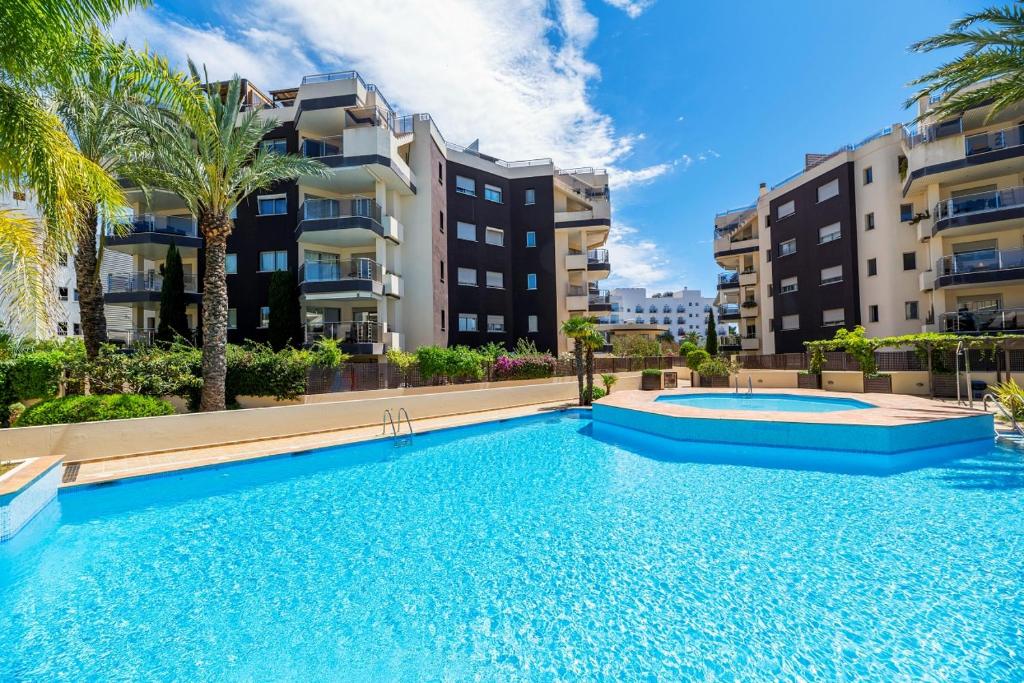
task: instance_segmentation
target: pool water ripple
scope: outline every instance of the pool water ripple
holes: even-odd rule
[[[397,450],[380,443],[72,493],[0,551],[0,680],[105,679],[250,679],[442,680],[663,679],[1020,680],[1024,675],[1020,626],[1024,621],[1022,558],[1024,457],[1017,451],[994,449],[984,456],[886,477],[678,461],[596,440],[585,420],[548,417],[417,437],[413,446]]]

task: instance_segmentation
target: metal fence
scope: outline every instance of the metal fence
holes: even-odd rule
[[[793,370],[807,370],[809,366],[809,353],[782,353],[764,355],[742,356],[738,358],[740,365],[746,369]],[[927,370],[927,362],[919,357],[914,351],[897,351],[893,352],[875,352],[875,360],[879,371]],[[849,354],[842,352],[825,352],[824,369],[832,371],[860,371],[859,363]]]
[[[388,363],[367,362],[363,363],[347,363],[335,369],[314,368],[309,371],[306,394],[318,394],[353,391],[363,391],[412,387],[438,386],[444,384],[470,384],[495,380],[493,367],[487,366],[481,380],[466,379],[424,378],[415,365],[404,371]],[[683,364],[683,359],[670,356],[656,357],[595,357],[594,362],[594,374],[598,375],[606,373],[633,372],[649,368],[670,369]],[[554,376],[574,376],[576,372],[574,360],[556,360]]]

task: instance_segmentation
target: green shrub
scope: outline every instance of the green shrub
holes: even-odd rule
[[[1004,382],[1000,383],[990,387],[992,392],[996,398],[1011,414],[1014,419],[1019,420],[1024,420],[1024,389],[1012,378]]]
[[[704,362],[711,359],[710,353],[702,349],[697,349],[690,352],[686,357],[686,365],[690,370],[695,370]]]
[[[658,340],[645,337],[638,335],[627,335],[626,337],[613,337],[613,355],[620,357],[651,357],[660,356],[662,352],[661,345]]]
[[[615,374],[606,373],[599,376],[607,394],[610,394],[613,386],[618,382],[618,378]]]
[[[606,391],[600,387],[593,387],[592,397],[585,388],[584,391],[584,395],[585,399],[592,401],[600,399],[607,395]]]
[[[686,358],[690,353],[694,351],[699,350],[699,347],[694,343],[688,340],[687,340],[680,343],[678,355],[682,358]]]
[[[659,369],[646,369],[641,372],[642,376],[653,376],[660,377],[663,372]]]
[[[111,394],[107,395],[71,396],[52,399],[35,404],[23,412],[16,422],[17,427],[87,422],[166,415],[174,414],[174,407],[165,400],[133,394]]]
[[[17,400],[52,397],[57,393],[66,358],[63,352],[55,350],[49,351],[34,351],[15,357],[8,371],[9,390]]]
[[[728,377],[730,373],[729,365],[723,360],[715,358],[709,358],[703,362],[697,367],[696,372],[703,377]]]
[[[451,380],[460,379],[473,379],[478,380],[483,377],[483,364],[486,360],[484,356],[478,352],[464,346],[458,346],[446,348],[435,346],[425,346],[417,349],[416,356],[421,375],[425,379],[433,379],[438,378]]]

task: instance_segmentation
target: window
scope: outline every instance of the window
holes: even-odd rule
[[[439,261],[439,270],[440,282],[444,283],[445,279],[445,262],[442,258]]]
[[[779,245],[779,257],[790,255],[796,252],[796,239],[791,239],[783,242]]]
[[[875,230],[875,220],[873,212],[872,212],[865,215],[865,231]]]
[[[843,278],[842,265],[835,266],[821,269],[821,285],[827,285],[842,282]]]
[[[535,189],[530,188],[525,190],[524,201],[524,205],[534,205],[536,202],[536,198]]]
[[[767,286],[767,295],[769,298],[773,296],[773,283],[768,283]]]
[[[772,259],[772,251],[769,247],[766,251],[766,261],[771,263]]]
[[[871,184],[873,181],[873,171],[872,167],[868,167],[863,170],[863,185]]]
[[[914,320],[918,319],[919,315],[918,308],[918,301],[909,301],[905,303],[905,316],[907,320]]]
[[[287,270],[288,266],[287,251],[265,251],[259,253],[260,263],[260,272],[269,272]]]
[[[837,240],[841,238],[841,226],[838,222],[819,229],[819,244],[822,244]]]
[[[437,165],[438,175],[438,180],[439,184],[443,185],[443,164],[439,161]]]
[[[502,189],[493,185],[485,184],[484,197],[486,200],[496,203],[502,203]]]
[[[444,213],[442,210],[439,214],[439,230],[442,235],[445,231],[445,222]]]
[[[260,306],[260,319],[259,328],[265,328],[269,327],[270,319],[270,306]]]
[[[837,327],[845,324],[845,316],[843,308],[836,308],[834,309],[828,309],[823,311],[822,327]]]
[[[795,200],[791,200],[782,204],[777,207],[777,218],[780,219],[787,217],[795,213]]]
[[[916,252],[904,252],[902,256],[903,256],[903,270],[916,270]]]
[[[77,288],[73,290],[73,301],[77,302],[81,299],[80,298],[79,290]]]
[[[441,331],[446,331],[446,313],[445,309],[441,309],[440,314],[440,327]]]
[[[224,266],[226,274],[237,274],[237,254],[233,253],[226,253],[225,256],[225,266]]]
[[[775,320],[773,319],[769,319],[769,330],[770,332],[774,332],[775,328]]]
[[[526,286],[528,290],[537,290],[537,277],[536,273],[528,273],[526,281],[528,282]]]
[[[282,215],[287,213],[287,199],[285,195],[275,195],[271,196],[264,196],[258,197],[258,215],[262,216],[273,215]]]
[[[477,314],[466,314],[460,313],[458,317],[458,332],[474,332],[478,331],[477,318]]]
[[[287,143],[286,139],[275,139],[273,140],[265,140],[261,142],[261,150],[266,154],[272,153],[275,154],[283,155],[287,154]]]
[[[819,203],[831,198],[839,195],[839,182],[837,178],[817,188],[817,200]]]
[[[798,291],[798,278],[794,276],[794,277],[783,278],[780,283],[780,293],[784,294]]]
[[[466,223],[461,221],[457,223],[457,235],[458,239],[470,241],[477,241],[477,225]]]
[[[74,323],[73,326],[73,334],[76,336],[81,336],[81,324],[79,323]]]
[[[504,289],[504,278],[502,272],[486,271],[486,284],[487,288]]]
[[[475,183],[474,179],[456,175],[456,193],[476,197]]]
[[[491,227],[487,227],[485,231],[485,243],[496,246],[504,246],[504,231],[501,229]]]
[[[868,310],[868,316],[869,322],[879,322],[879,309],[878,305],[869,305]]]
[[[68,332],[68,324],[65,320],[64,322],[57,322],[57,336],[67,336]]]
[[[536,247],[536,232],[532,231],[526,231],[526,247],[531,248]]]
[[[58,299],[61,301],[68,301],[69,296],[68,287],[58,287]]]
[[[903,222],[907,222],[912,220],[914,216],[913,204],[900,204],[900,220]]]
[[[227,312],[227,316],[228,324],[227,322],[228,329],[237,329],[237,309],[233,308],[229,308]]]
[[[459,267],[457,273],[459,285],[470,286],[477,286],[477,271],[474,269]]]
[[[529,333],[534,333],[538,332],[538,315],[529,315],[527,320],[528,324],[527,331]]]
[[[877,276],[877,258],[872,258],[867,260],[867,276]]]
[[[798,313],[793,315],[786,315],[781,318],[781,329],[784,331],[795,330],[799,329],[799,317]]]
[[[491,333],[501,333],[505,332],[504,316],[500,315],[487,315],[487,331]]]

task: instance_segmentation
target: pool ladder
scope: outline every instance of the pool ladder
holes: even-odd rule
[[[1024,429],[1013,416],[1012,412],[1008,409],[992,393],[986,393],[983,398],[983,410],[988,413],[988,404],[990,399],[1000,414],[1012,425],[1015,435],[1011,435],[1004,433],[1000,433],[998,429],[994,430],[996,438],[1007,438],[1019,443],[1024,439]]]
[[[399,408],[397,424],[390,409],[386,409],[382,418],[382,435],[387,434],[387,429],[390,424],[394,447],[404,446],[412,443],[412,439],[414,434],[409,415],[405,408]],[[401,427],[403,414],[408,428],[408,434],[403,436],[401,433]]]
[[[748,396],[752,396],[752,378],[748,375],[748,390],[746,394]],[[735,392],[738,396],[740,392],[740,384],[738,374],[735,381]]]

